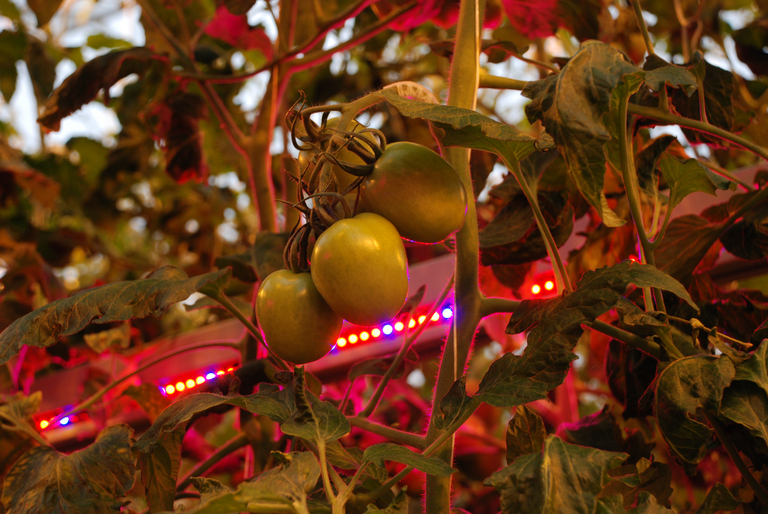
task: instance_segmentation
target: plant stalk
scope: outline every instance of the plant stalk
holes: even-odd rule
[[[451,331],[442,356],[433,398],[433,407],[445,396],[456,379],[463,374],[472,342],[479,320],[479,310],[481,297],[478,285],[479,263],[479,243],[477,219],[469,162],[470,150],[462,148],[447,148],[444,155],[462,180],[469,199],[465,225],[456,235],[455,294],[455,313]],[[449,84],[448,105],[471,109],[476,108],[479,73],[480,35],[485,0],[462,0],[461,4]],[[450,513],[451,477],[426,476],[425,512]],[[453,460],[452,434],[436,428],[435,421],[440,409],[433,408],[427,432],[426,443],[431,448],[437,441],[450,439],[451,443],[436,452],[436,456],[450,465]]]
[[[383,425],[358,416],[348,416],[347,418],[351,425],[384,437],[392,441],[419,449],[423,450],[426,446],[424,437],[413,433],[407,432]]]
[[[654,47],[650,39],[649,33],[644,19],[642,13],[642,9],[640,4],[640,0],[631,0],[631,3],[634,10],[637,21],[639,27],[648,52],[651,55],[655,55]]]

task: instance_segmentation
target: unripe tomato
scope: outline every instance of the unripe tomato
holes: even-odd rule
[[[279,357],[296,364],[303,364],[317,360],[326,355],[335,344],[340,334],[343,321],[330,307],[320,294],[314,284],[310,273],[295,273],[289,270],[279,270],[269,275],[261,284],[256,301],[256,311],[267,345]]]
[[[429,243],[440,242],[463,226],[467,208],[467,193],[457,173],[440,155],[423,146],[408,142],[389,144],[374,166],[374,171],[361,183],[361,200],[364,211],[377,213],[392,222],[402,237],[416,242]]]
[[[398,313],[406,299],[408,291],[407,259],[404,246],[399,234],[393,225],[383,217],[372,213],[361,213],[353,218],[343,219],[335,223],[319,236],[312,251],[311,262],[311,274],[317,289],[336,314],[356,325],[371,326],[387,322]]]

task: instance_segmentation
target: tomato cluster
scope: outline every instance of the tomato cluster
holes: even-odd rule
[[[403,238],[419,243],[436,243],[444,240],[463,226],[467,205],[467,193],[458,175],[444,159],[428,148],[407,141],[386,146],[380,133],[375,131],[382,147],[375,144],[364,126],[355,123],[351,132],[343,132],[353,151],[345,145],[331,154],[318,149],[330,147],[328,134],[336,132],[337,120],[330,120],[308,137],[313,144],[305,146],[300,156],[302,194],[313,198],[313,208],[300,207],[309,223],[295,229],[285,255],[288,269],[272,273],[262,283],[257,297],[256,310],[267,344],[276,355],[293,363],[302,364],[319,359],[331,349],[340,335],[343,319],[363,327],[385,323],[396,316],[405,302],[408,291],[408,268]],[[310,231],[316,235],[311,251]],[[346,202],[354,198],[354,210]]]

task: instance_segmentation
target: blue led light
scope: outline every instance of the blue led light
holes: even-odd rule
[[[210,372],[205,376],[206,380],[211,380],[215,378],[216,377],[215,373],[211,372]]]
[[[390,335],[393,331],[393,327],[391,325],[387,324],[382,328],[382,332],[386,335]]]
[[[453,312],[451,308],[446,308],[442,310],[442,315],[444,319],[448,319],[452,317],[453,316]]]
[[[60,422],[61,425],[66,425],[70,422],[70,418],[69,417],[65,417],[61,419]]]

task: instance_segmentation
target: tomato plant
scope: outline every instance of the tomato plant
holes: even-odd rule
[[[0,365],[0,512],[155,513],[163,512],[388,513],[756,513],[768,509],[768,288],[766,276],[768,209],[768,63],[765,1],[460,0],[222,1],[0,0]]]
[[[274,353],[281,358],[296,364],[303,364],[318,360],[330,351],[340,334],[343,321],[327,304],[316,288],[309,273],[294,273],[288,270],[278,270],[268,276],[261,284],[256,301],[256,313],[267,344]]]
[[[401,236],[412,241],[424,243],[436,243],[442,241],[462,227],[466,213],[467,195],[459,177],[447,162],[429,148],[408,142],[390,144],[375,163],[372,173],[366,176],[361,185],[361,203],[366,211],[379,214],[394,224]]]

